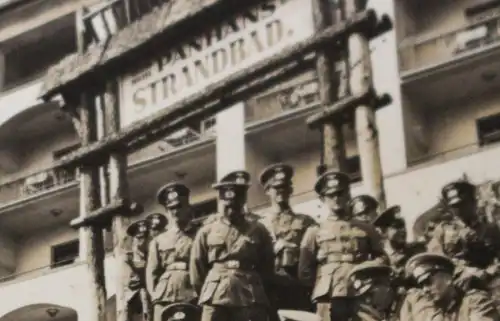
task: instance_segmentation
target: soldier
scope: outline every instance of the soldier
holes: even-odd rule
[[[228,174],[212,186],[218,191],[221,213],[215,214],[207,220],[196,236],[191,253],[190,274],[192,282],[200,296],[199,303],[202,307],[202,321],[256,321],[267,320],[269,316],[269,300],[266,292],[274,275],[274,257],[272,239],[265,227],[259,222],[245,215],[244,207],[247,197],[247,191],[250,184],[250,175],[244,171],[236,171]]]
[[[131,224],[126,231],[128,236],[132,237],[132,251],[127,253],[127,257],[126,262],[129,268],[129,277],[128,286],[125,290],[126,299],[132,311],[141,311],[145,320],[149,320],[150,314],[150,299],[146,289],[145,274],[145,270],[148,253],[148,238],[149,234],[147,222],[144,220],[140,220]]]
[[[184,185],[173,181],[159,189],[157,196],[158,202],[164,206],[168,214],[173,220],[168,229],[154,238],[150,243],[146,277],[148,290],[151,294],[154,311],[154,321],[160,321],[164,308],[173,303],[183,303],[194,302],[197,296],[189,281],[189,259],[191,248],[198,226],[191,222],[194,216],[189,201],[190,190]]]
[[[347,320],[350,312],[351,299],[347,292],[347,274],[354,266],[366,260],[379,258],[387,262],[387,257],[383,250],[380,236],[372,225],[350,219],[347,204],[349,200],[349,177],[343,173],[329,171],[320,176],[315,186],[315,190],[324,204],[329,208],[329,216],[318,226],[312,226],[307,230],[302,243],[299,261],[299,277],[305,284],[313,286],[312,301],[316,303],[317,311],[324,321],[331,320]]]
[[[260,220],[268,230],[274,241],[274,249],[276,274],[275,283],[272,289],[273,295],[277,309],[291,309],[312,311],[312,307],[310,301],[310,288],[304,286],[298,279],[298,263],[300,251],[300,243],[307,228],[315,224],[315,220],[306,215],[294,213],[290,206],[289,199],[293,192],[292,179],[294,172],[292,167],[286,164],[275,164],[266,168],[260,175],[260,181],[271,201],[271,210]]]
[[[361,195],[353,198],[348,204],[349,208],[352,218],[366,223],[371,223],[377,216],[378,201],[371,196],[367,195]]]
[[[348,289],[352,296],[355,297],[354,303],[349,321],[381,321],[386,320],[386,313],[393,300],[394,296],[390,281],[392,271],[391,267],[379,261],[368,261],[361,263],[353,268],[348,275]]]
[[[165,229],[168,223],[168,220],[164,214],[158,213],[151,213],[153,214],[149,214],[146,218],[147,223],[148,222],[149,227],[149,231],[150,237],[151,239],[155,237],[165,231]]]
[[[401,210],[400,206],[392,206],[383,212],[373,221],[373,225],[381,231],[383,238],[385,252],[387,253],[393,272],[392,284],[396,293],[396,299],[391,307],[391,316],[395,316],[399,314],[399,309],[408,289],[414,285],[407,277],[405,271],[405,265],[409,258],[424,250],[417,244],[411,244],[407,243],[407,231],[405,222],[401,215]]]
[[[428,246],[430,252],[443,254],[454,259],[457,266],[456,272],[458,277],[455,281],[463,290],[471,286],[483,288],[497,275],[499,268],[497,261],[500,256],[500,233],[495,225],[480,222],[476,212],[476,189],[474,185],[464,181],[458,181],[445,185],[442,190],[442,197],[447,214],[437,225]]]
[[[466,292],[460,290],[452,283],[455,266],[452,260],[443,255],[428,253],[422,253],[414,256],[407,262],[406,269],[407,274],[412,276],[420,286],[409,291],[401,309],[400,316],[400,320],[405,321],[435,320],[478,321],[499,321],[500,317],[493,304],[487,292],[476,289],[471,289]]]

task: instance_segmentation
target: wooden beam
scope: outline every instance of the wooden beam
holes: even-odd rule
[[[128,286],[128,277],[127,254],[130,250],[128,246],[126,229],[130,223],[129,216],[130,211],[124,210],[115,214],[112,218],[112,226],[114,250],[114,256],[116,260],[116,321],[130,321],[132,316],[129,312],[129,307],[125,291]],[[127,175],[127,153],[124,151],[118,151],[110,154],[109,161],[109,193],[111,202],[116,202],[130,197]],[[107,81],[104,96],[105,115],[107,126],[107,133],[111,135],[116,134],[120,129],[120,115],[118,95],[118,88],[116,80]],[[149,306],[144,308],[149,311]]]
[[[380,154],[380,149],[375,111],[376,107],[376,101],[372,99],[357,106],[355,110],[355,127],[357,143],[360,157],[361,171],[364,186],[369,194],[376,198],[379,203],[379,209],[383,211],[386,207],[386,203]],[[373,76],[371,61],[371,52],[369,46],[369,36],[363,32],[357,31],[349,35],[347,43],[349,55],[349,64],[351,67],[349,83],[351,94],[355,96],[374,91]],[[356,6],[355,0],[349,0],[347,5],[348,15],[355,15],[357,11],[364,9]],[[381,28],[379,22],[378,33],[388,31],[392,25],[386,18],[382,23],[385,25]]]
[[[336,77],[334,72],[336,63],[342,59],[343,51],[341,47],[331,48],[324,46],[318,53],[316,65],[316,69],[318,76],[320,103],[324,109],[331,105],[337,98],[341,80]],[[342,122],[334,121],[331,117],[329,122],[323,122],[321,131],[322,139],[321,170],[317,173],[320,174],[328,169],[343,171],[347,171],[347,162],[344,135],[342,129]],[[313,16],[315,24],[315,28],[317,32],[322,32],[335,22],[335,17],[332,17],[332,9],[328,0],[313,0]]]
[[[168,122],[180,117],[199,108],[207,102],[219,99],[223,101],[228,98],[232,90],[251,82],[260,77],[295,60],[299,60],[305,55],[330,42],[333,43],[345,37],[346,32],[351,32],[355,30],[365,30],[368,35],[376,23],[376,14],[372,9],[354,16],[350,20],[328,28],[317,34],[266,60],[244,69],[228,77],[209,86],[204,90],[190,96],[175,104],[131,125],[117,133],[111,134],[102,140],[89,146],[83,147],[58,161],[55,166],[67,166],[76,162],[84,163],[95,162],[97,157],[101,157],[114,150],[123,148],[131,141],[138,137],[146,134]]]
[[[105,281],[104,263],[105,253],[102,230],[98,226],[81,227],[81,235],[86,251],[86,260],[92,280],[91,289],[91,306],[94,310],[89,313],[91,317],[90,321],[106,321],[106,303],[107,297]],[[90,214],[101,206],[99,188],[99,172],[98,167],[87,167],[85,166],[81,168],[81,176],[80,180],[81,188],[81,195],[80,199],[81,205],[81,209],[80,218],[85,220]],[[81,94],[80,121],[81,145],[85,146],[96,139],[95,112],[93,101],[88,94]]]
[[[90,213],[85,217],[80,217],[72,220],[70,224],[73,228],[77,229],[83,227],[95,226],[103,229],[107,227],[111,222],[112,218],[116,215],[130,216],[134,216],[138,215],[142,213],[144,209],[140,204],[136,203],[131,203],[123,199],[118,199],[120,200],[115,200],[95,210]]]

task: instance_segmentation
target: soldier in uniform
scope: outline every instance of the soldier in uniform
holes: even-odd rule
[[[353,198],[348,204],[351,215],[353,219],[361,221],[361,222],[370,223],[377,217],[377,209],[379,204],[377,200],[371,196],[367,195],[360,195]]]
[[[312,301],[316,304],[317,312],[324,321],[337,320],[342,321],[348,318],[352,299],[347,292],[347,275],[354,266],[366,260],[377,259],[388,260],[382,246],[381,237],[372,225],[354,220],[351,220],[347,206],[349,199],[349,177],[343,173],[329,171],[320,176],[315,186],[315,190],[324,204],[329,208],[329,216],[318,226],[312,226],[307,230],[302,243],[299,261],[299,278],[306,284],[313,286]]]
[[[422,253],[414,256],[407,262],[406,269],[407,274],[412,276],[421,288],[415,288],[410,290],[402,306],[400,313],[400,321],[418,321],[423,320],[436,321],[446,320],[467,321],[471,320],[478,321],[500,321],[500,316],[494,306],[489,294],[485,291],[474,289],[470,289],[464,292],[457,287],[452,283],[455,266],[452,260],[442,254]]]
[[[384,211],[373,221],[373,225],[381,231],[384,242],[384,248],[389,258],[390,264],[393,270],[392,284],[397,295],[391,308],[391,316],[399,315],[399,309],[408,289],[414,285],[407,277],[405,271],[405,266],[408,259],[423,250],[418,244],[409,244],[407,241],[407,231],[405,221],[401,215],[401,210],[400,206],[392,206]]]
[[[259,222],[245,215],[244,207],[247,197],[247,191],[250,184],[250,175],[245,171],[236,171],[230,173],[221,179],[219,183],[212,185],[218,192],[218,198],[221,203],[221,212],[210,217],[198,233],[194,242],[191,255],[190,271],[191,281],[199,294],[199,303],[202,307],[202,321],[258,321],[267,320],[269,316],[269,300],[267,292],[270,283],[274,276],[274,258],[272,238],[266,228]]]
[[[132,311],[141,311],[145,320],[149,320],[150,314],[150,298],[146,289],[145,274],[145,270],[148,253],[149,232],[147,222],[144,220],[140,220],[131,224],[126,231],[128,236],[132,237],[132,251],[127,253],[126,263],[129,269],[129,277],[128,286],[125,290],[126,299]]]
[[[168,220],[164,214],[158,213],[151,213],[153,214],[149,214],[146,218],[147,223],[148,222],[149,227],[149,231],[150,237],[151,239],[155,237],[165,231],[165,229],[168,223]]]
[[[354,302],[351,315],[348,321],[381,321],[386,320],[386,313],[393,300],[394,295],[390,280],[392,271],[391,267],[379,261],[373,260],[361,263],[353,268],[348,275],[348,290],[354,298]]]
[[[442,194],[446,215],[436,227],[431,240],[428,245],[428,251],[435,253],[441,253],[453,259],[457,265],[456,273],[459,277],[455,280],[457,285],[463,288],[472,286],[482,288],[486,286],[499,272],[498,260],[500,256],[500,232],[497,226],[479,221],[476,211],[476,189],[474,185],[464,181],[456,181],[443,187]]]
[[[154,321],[159,321],[164,310],[169,304],[184,302],[194,302],[197,296],[195,291],[190,282],[189,275],[189,260],[191,248],[198,226],[191,222],[194,216],[189,201],[190,190],[184,185],[173,181],[159,189],[157,196],[158,202],[164,206],[169,215],[173,220],[168,229],[154,238],[150,243],[146,276],[147,286],[152,298],[154,309]]]
[[[312,311],[310,299],[310,288],[303,285],[298,279],[298,263],[300,251],[300,244],[306,229],[315,224],[315,220],[306,215],[294,213],[290,206],[289,199],[293,192],[292,179],[294,172],[292,167],[286,164],[275,164],[266,168],[260,175],[260,181],[271,201],[271,210],[260,220],[268,230],[274,242],[275,265],[276,273],[275,283],[272,289],[272,295],[275,300],[275,305],[277,309],[291,309]]]

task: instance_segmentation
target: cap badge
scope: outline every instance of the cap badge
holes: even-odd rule
[[[235,192],[231,190],[227,190],[229,191],[225,191],[224,196],[226,199],[230,199],[235,197]]]
[[[337,179],[331,179],[333,180],[329,180],[327,184],[327,185],[329,188],[338,187],[339,183]]]
[[[174,191],[170,192],[168,195],[168,199],[170,200],[174,200],[178,197],[178,193]]]
[[[361,289],[362,284],[363,283],[359,280],[355,280],[353,284],[353,286],[357,291],[360,287]]]
[[[246,182],[246,181],[243,177],[240,177],[236,178],[235,182],[238,184],[245,184]]]
[[[156,216],[152,218],[152,223],[157,224],[158,224],[160,223],[160,219]]]
[[[417,266],[419,267],[415,267],[413,271],[413,274],[415,278],[418,278],[425,274],[427,272],[423,267]]]
[[[362,212],[366,210],[366,207],[363,201],[358,200],[355,204],[354,207],[354,211],[360,213],[358,212]]]
[[[142,223],[138,228],[139,232],[145,232],[147,230],[146,225],[145,227]]]
[[[458,197],[458,191],[456,189],[453,189],[449,190],[447,194],[448,198],[451,198]]]
[[[396,212],[394,215],[394,218],[397,219],[402,219],[401,213],[400,212]]]
[[[277,174],[276,172],[275,179],[277,180],[281,180],[285,178],[285,173],[283,172],[278,172]]]
[[[186,316],[184,312],[176,312],[173,317],[174,320],[183,320]]]

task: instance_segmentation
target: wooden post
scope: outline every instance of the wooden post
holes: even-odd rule
[[[322,128],[322,156],[320,173],[328,169],[346,171],[346,158],[345,143],[342,128],[342,123],[332,119],[323,123]],[[330,49],[324,49],[319,52],[317,57],[316,66],[318,77],[320,100],[322,106],[327,107],[333,104],[337,99],[340,82],[334,77],[336,62],[340,60],[342,56],[335,47]],[[332,12],[328,0],[313,0],[313,16],[316,30],[321,31],[330,26],[335,18],[331,13]]]
[[[126,229],[130,222],[129,218],[123,215],[115,215],[112,220],[114,255],[116,262],[116,321],[129,321],[131,316],[128,310],[128,305],[125,296],[125,290],[128,280],[126,272],[128,269],[126,263],[126,258],[128,247]],[[127,158],[126,149],[111,152],[109,160],[109,194],[111,202],[125,199],[129,200],[129,190],[127,178]],[[107,82],[104,94],[105,116],[105,122],[107,125],[107,134],[114,134],[118,132],[120,127],[119,102],[117,96],[118,89],[115,80]]]
[[[360,158],[361,168],[361,172],[364,184],[368,193],[377,199],[382,210],[386,208],[386,203],[384,189],[377,127],[376,123],[374,102],[370,105],[366,104],[356,107],[355,112],[355,123],[357,142]],[[356,95],[373,88],[373,79],[369,43],[367,36],[362,33],[350,33],[347,43],[349,56],[349,65],[350,71],[349,85],[351,95]],[[352,15],[359,11],[364,9],[357,6],[358,0],[347,0],[345,3],[345,10],[348,15]]]
[[[92,317],[91,321],[106,321],[106,304],[107,296],[105,283],[104,264],[105,251],[102,231],[99,227],[91,226],[81,228],[81,241],[85,246],[87,265],[92,279],[93,286],[91,292],[92,308],[96,309],[90,313]],[[81,211],[80,216],[84,217],[101,206],[99,185],[99,168],[96,166],[83,166],[80,171],[81,189]],[[81,143],[83,147],[96,140],[96,129],[95,110],[93,101],[87,92],[81,95],[81,106],[79,106]]]
[[[88,321],[106,321],[106,305],[107,295],[105,283],[104,262],[105,253],[103,236],[101,228],[92,226],[80,228],[80,241],[84,245],[80,247],[85,250],[85,257],[92,281],[91,296],[91,301],[90,308],[93,310],[88,314],[92,318]],[[90,213],[100,208],[101,204],[100,198],[99,169],[97,166],[82,166],[80,173],[80,217],[86,217]],[[89,93],[81,93],[78,110],[75,116],[81,118],[74,121],[76,131],[79,133],[82,147],[97,141],[97,134],[95,100]],[[77,38],[77,45],[79,53],[84,51],[84,43],[81,24],[81,20],[83,13],[83,7],[76,12]]]

